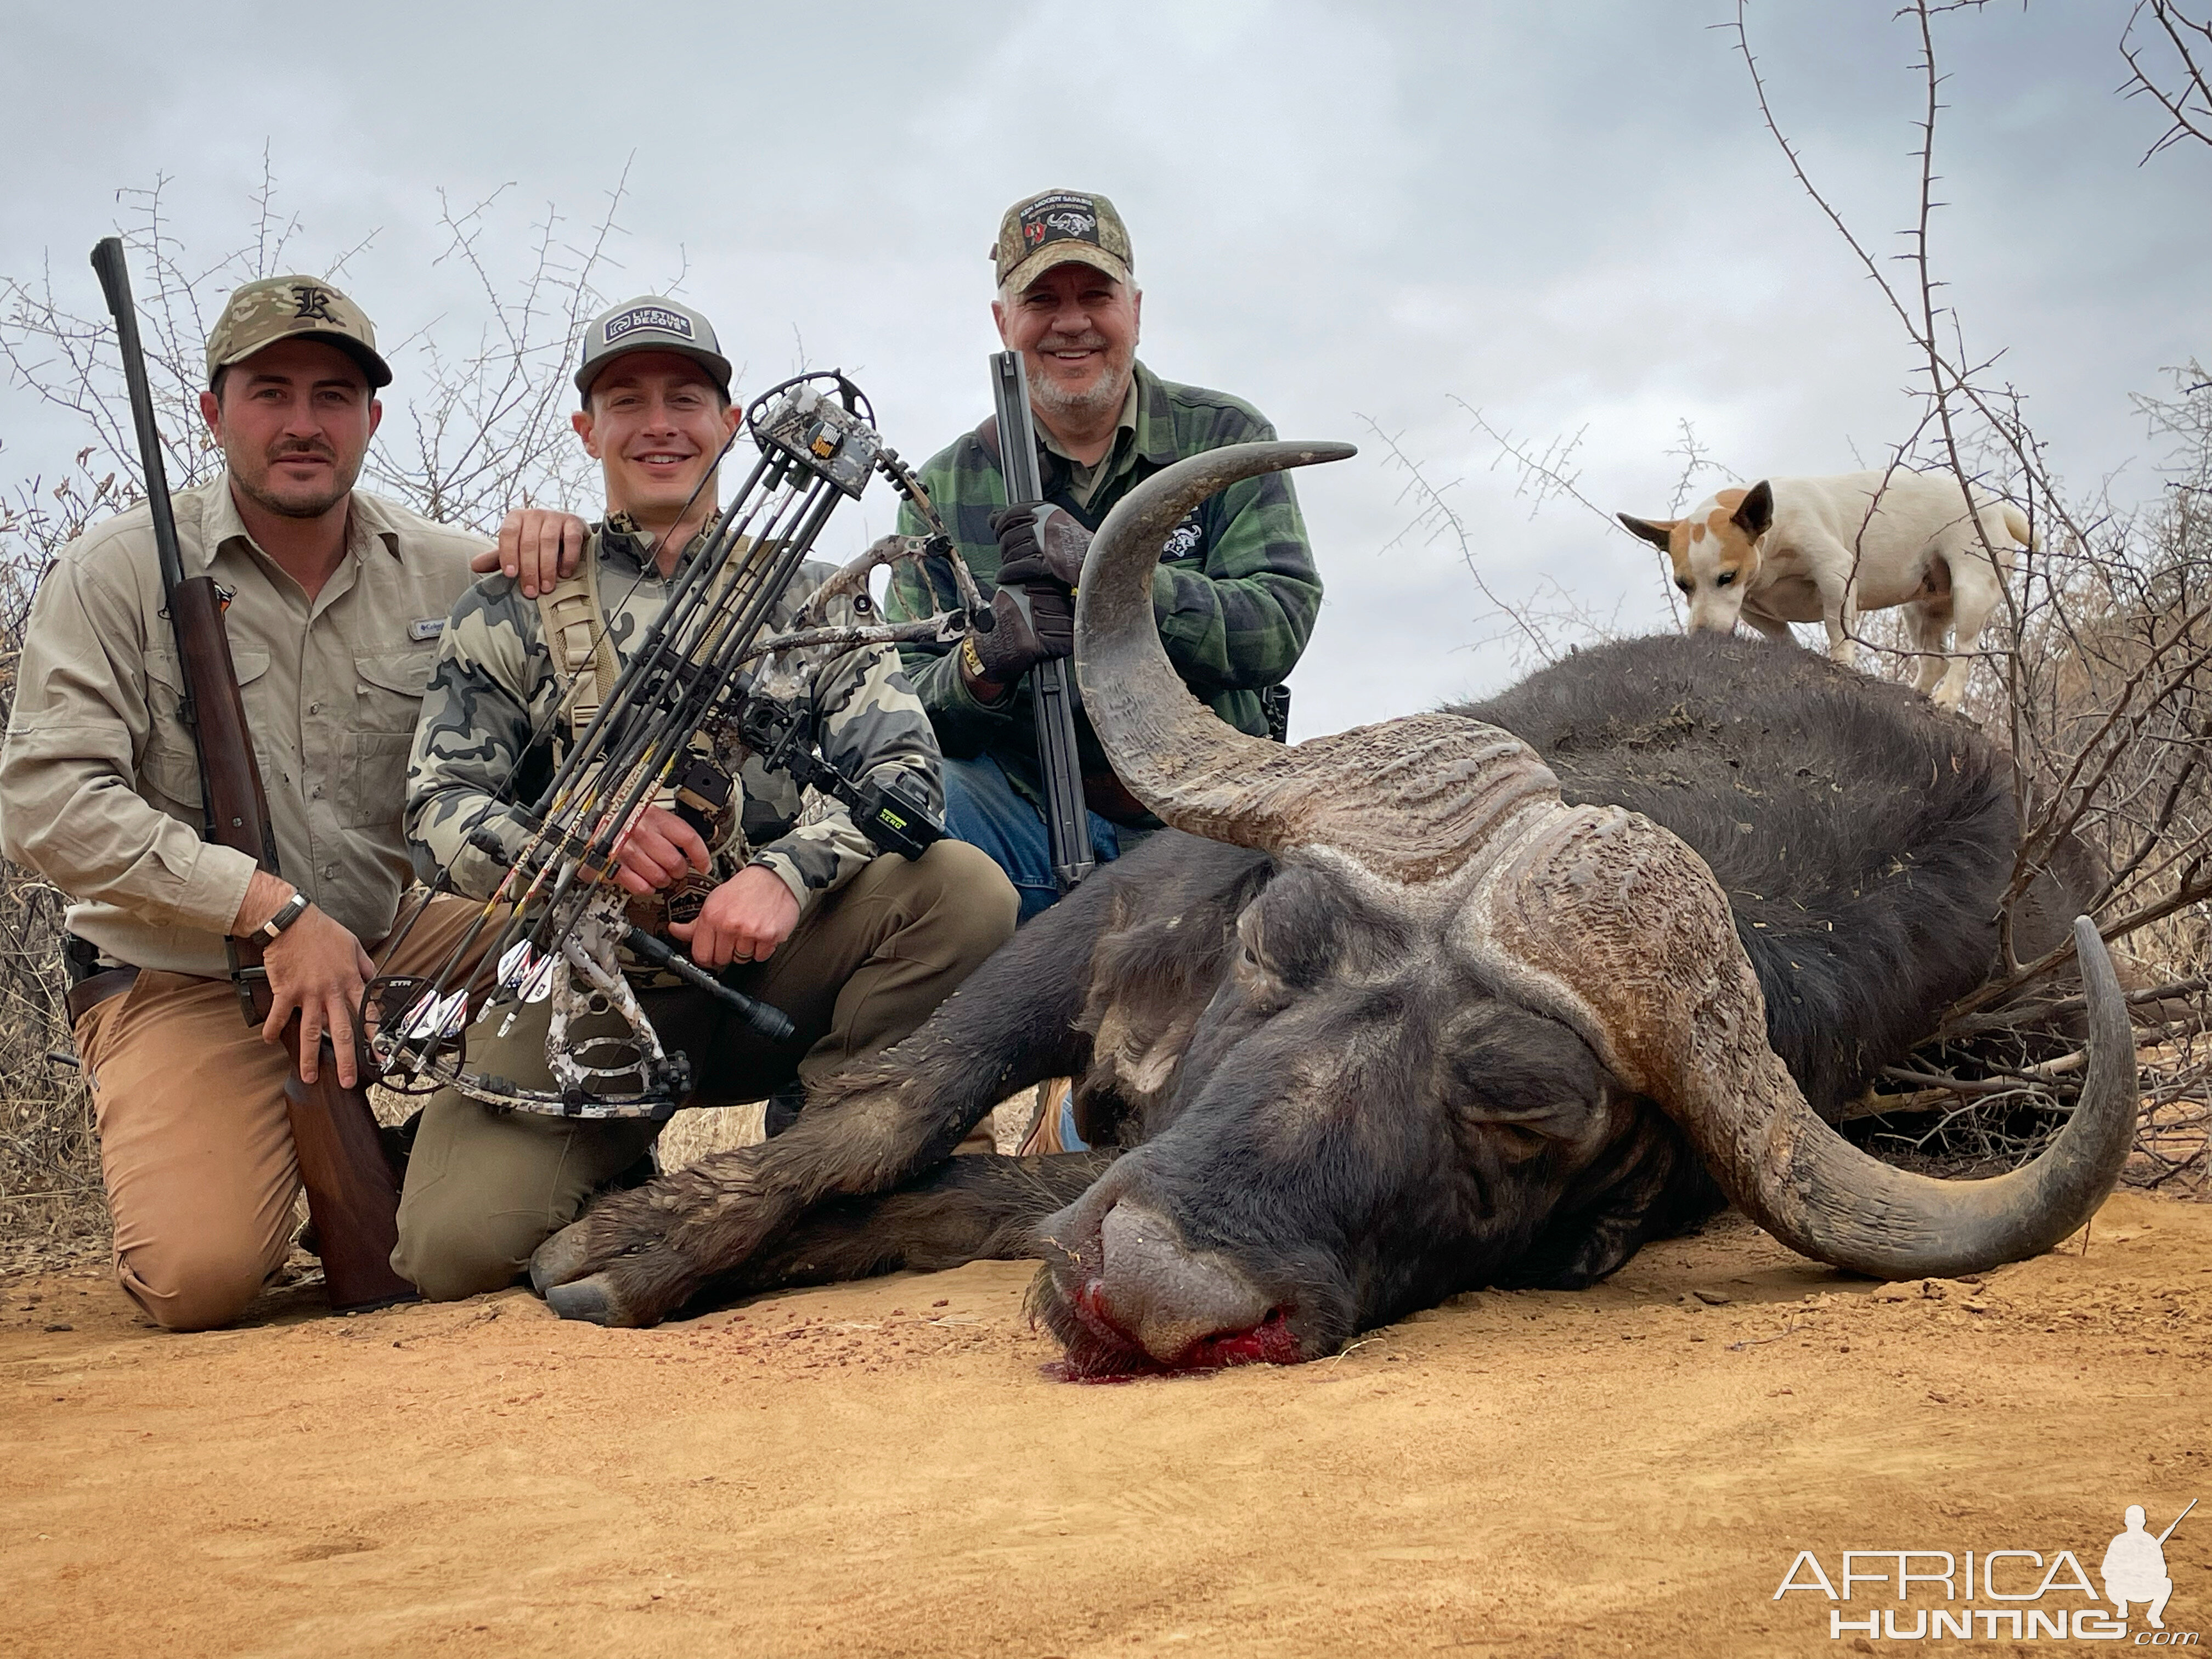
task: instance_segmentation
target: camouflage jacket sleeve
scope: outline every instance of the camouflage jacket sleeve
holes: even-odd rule
[[[532,732],[560,696],[550,658],[541,646],[538,610],[505,575],[485,576],[462,596],[443,632],[439,658],[425,693],[407,775],[406,831],[417,875],[427,882],[446,871],[456,890],[472,897],[488,897],[505,873],[501,864],[469,842],[479,827],[491,831],[511,854],[520,850],[526,834],[506,797],[520,793]]]
[[[822,665],[813,682],[809,708],[822,757],[864,788],[871,778],[902,768],[918,775],[933,814],[942,816],[943,793],[939,747],[927,717],[892,647],[873,647],[843,653]],[[792,890],[803,917],[823,896],[842,887],[878,855],[878,849],[858,828],[843,804],[824,798],[786,833],[756,848],[750,862],[773,871]],[[746,766],[747,817],[771,796],[751,775],[759,769],[756,760]],[[830,626],[859,621],[842,605],[832,608]]]

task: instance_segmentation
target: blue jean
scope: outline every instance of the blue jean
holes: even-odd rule
[[[1025,922],[1048,908],[1060,896],[1051,865],[1049,832],[1041,809],[1018,793],[995,760],[985,756],[974,760],[944,759],[942,766],[945,793],[946,835],[978,847],[997,863],[1014,886],[1020,900],[1019,921]],[[1147,832],[1119,826],[1094,811],[1088,814],[1094,857],[1098,864],[1111,862],[1139,842]]]
[[[945,791],[945,824],[947,836],[975,845],[1000,866],[1016,890],[1019,901],[1018,922],[1025,922],[1051,906],[1060,896],[1051,866],[1049,832],[1041,809],[1017,793],[997,763],[987,756],[973,760],[945,759],[941,763]],[[1096,812],[1088,813],[1094,860],[1100,865],[1112,861],[1139,842],[1148,832],[1119,826]],[[1070,1151],[1087,1146],[1075,1130],[1073,1115],[1073,1090],[1061,1105],[1060,1141]]]

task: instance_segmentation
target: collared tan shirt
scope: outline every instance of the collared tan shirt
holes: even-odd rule
[[[223,943],[255,866],[245,854],[202,841],[202,793],[191,732],[179,716],[184,680],[164,602],[149,510],[143,505],[94,527],[65,548],[41,584],[32,608],[0,771],[0,852],[43,874],[71,897],[67,925],[115,959],[142,967],[212,977],[228,972]],[[185,576],[206,573],[234,594],[225,619],[275,830],[282,875],[368,945],[388,933],[411,869],[402,828],[406,766],[420,704],[446,617],[471,580],[467,561],[484,544],[362,491],[353,494],[345,556],[314,599],[253,543],[237,512],[227,474],[172,496]]]
[[[1122,433],[1135,433],[1138,409],[1136,382],[1133,375],[1118,421],[1115,439],[1097,462],[1086,464],[1075,459],[1040,422],[1039,434],[1045,447],[1067,463],[1069,471],[1068,491],[1079,505],[1087,508],[1103,484],[1117,470],[1113,466]],[[1133,459],[1133,453],[1123,460]]]

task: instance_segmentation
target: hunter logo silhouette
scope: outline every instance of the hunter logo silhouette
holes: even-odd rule
[[[2100,1566],[2106,1596],[2124,1620],[2130,1602],[2145,1601],[2148,1623],[2154,1629],[2164,1629],[2161,1614],[2172,1591],[2172,1582],[2166,1571],[2161,1547],[2197,1503],[2194,1498],[2166,1528],[2154,1537],[2147,1532],[2145,1510],[2139,1505],[2129,1505],[2124,1513],[2125,1530],[2112,1538]]]
[[[295,314],[295,319],[308,319],[333,323],[338,321],[329,309],[333,295],[327,289],[307,284],[295,285],[293,292],[297,308]]]

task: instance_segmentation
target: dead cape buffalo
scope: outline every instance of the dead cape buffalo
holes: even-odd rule
[[[1990,971],[2017,833],[2007,763],[1964,721],[1792,646],[1711,636],[1650,638],[1578,653],[1492,701],[1282,747],[1226,727],[1182,689],[1158,642],[1149,574],[1169,532],[1194,504],[1240,477],[1351,453],[1345,447],[1266,444],[1217,451],[1169,468],[1129,495],[1100,530],[1080,586],[1077,666],[1085,702],[1121,777],[1172,826],[1024,930],[912,1037],[819,1091],[789,1133],[610,1198],[539,1249],[532,1276],[564,1316],[647,1324],[695,1297],[988,1257],[1043,1256],[1031,1304],[1083,1375],[1329,1354],[1356,1332],[1478,1285],[1583,1287],[1729,1200],[1806,1255],[1881,1277],[1957,1274],[2040,1251],[2075,1229],[2112,1187],[2133,1133],[2136,1085],[2128,1022],[2100,943],[2080,923],[2094,1045],[2081,1099],[2065,1129],[2033,1163],[1997,1179],[1948,1182],[1898,1170],[1852,1147],[1823,1121]],[[993,1103],[1042,1077],[1078,1075],[1079,1124],[1102,1152],[1026,1160],[946,1156]]]

